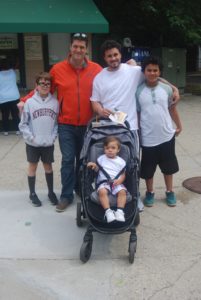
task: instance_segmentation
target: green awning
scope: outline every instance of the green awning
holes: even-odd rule
[[[0,32],[7,33],[43,32],[64,32],[68,33],[75,32],[104,33],[108,33],[108,23],[107,21],[100,12],[92,0],[0,0]]]

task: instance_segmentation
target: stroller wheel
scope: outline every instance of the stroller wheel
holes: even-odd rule
[[[92,247],[92,240],[88,241],[83,242],[83,243],[80,250],[80,260],[84,263],[86,263],[89,259],[91,255]]]
[[[82,213],[81,210],[82,206],[80,201],[79,203],[78,201],[77,206],[76,221],[77,226],[80,227],[81,227],[83,223],[82,222],[81,217]]]
[[[129,262],[132,264],[134,262],[134,258],[136,250],[137,245],[137,241],[133,241],[135,242],[130,242],[129,245]]]
[[[140,214],[138,209],[134,222],[134,226],[137,227],[140,223]]]

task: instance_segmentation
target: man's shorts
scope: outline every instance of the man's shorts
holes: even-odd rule
[[[40,159],[44,163],[50,164],[50,163],[54,162],[54,154],[53,156],[54,150],[54,145],[46,147],[34,147],[30,145],[26,144],[26,147],[27,161],[31,163],[38,163]]]
[[[104,183],[100,184],[100,185],[97,190],[97,193],[100,189],[104,188],[111,192],[113,195],[116,195],[119,191],[124,190],[126,191],[126,187],[122,184],[117,185],[112,187],[112,190],[110,186],[107,182]]]
[[[144,179],[150,179],[153,177],[156,170],[158,164],[160,168],[162,173],[166,175],[171,175],[175,173],[179,170],[178,162],[175,153],[175,136],[169,141],[153,147],[142,147],[141,171],[140,177]]]

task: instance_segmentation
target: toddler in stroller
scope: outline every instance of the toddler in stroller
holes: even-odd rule
[[[113,136],[107,136],[103,144],[104,148],[104,154],[98,157],[97,162],[98,163],[90,162],[86,165],[91,168],[98,173],[96,187],[98,194],[100,202],[105,211],[105,216],[108,223],[115,221],[125,222],[124,209],[126,202],[126,189],[123,183],[125,180],[125,172],[126,162],[122,158],[117,155],[119,153],[121,145],[120,141],[117,137]],[[115,211],[110,208],[110,204],[109,200],[108,193],[112,193],[112,194],[117,196],[117,208]]]
[[[82,162],[80,172],[81,202],[77,202],[77,225],[82,227],[82,217],[87,219],[88,225],[80,251],[80,257],[81,261],[86,262],[90,257],[92,249],[93,239],[93,232],[97,232],[105,234],[120,234],[129,231],[130,235],[128,251],[129,251],[129,262],[133,262],[137,244],[137,237],[135,227],[139,224],[140,220],[139,212],[137,204],[139,179],[139,163],[135,145],[136,141],[134,136],[126,124],[118,125],[108,120],[100,120],[98,124],[89,123],[85,135],[85,139],[81,154],[81,158]],[[107,152],[112,145],[114,156],[119,157],[121,162],[117,171],[115,162],[110,171],[107,170],[108,164],[102,164],[102,158],[107,158]],[[105,167],[110,176],[112,171],[111,182],[104,172]],[[98,174],[94,171],[98,169]],[[118,140],[121,142],[119,146]]]

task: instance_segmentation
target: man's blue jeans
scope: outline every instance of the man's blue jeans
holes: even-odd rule
[[[82,148],[86,126],[77,126],[65,124],[59,124],[58,127],[59,139],[59,143],[62,156],[61,169],[61,179],[62,189],[60,199],[62,201],[68,201],[70,204],[73,200],[73,191],[76,184],[76,178],[78,181],[79,162],[80,152]],[[75,159],[76,161],[76,169],[75,166]]]

